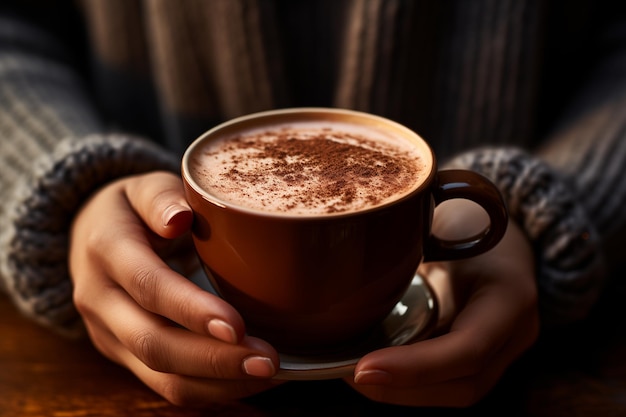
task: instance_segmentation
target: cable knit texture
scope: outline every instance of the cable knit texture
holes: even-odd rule
[[[74,215],[85,200],[94,190],[110,181],[125,176],[159,169],[178,170],[177,160],[151,143],[133,137],[114,135],[93,135],[80,140],[68,139],[59,143],[53,154],[35,162],[33,180],[18,184],[7,211],[8,227],[3,229],[0,239],[0,263],[4,285],[22,311],[47,327],[52,327],[65,334],[75,336],[82,333],[82,325],[72,303],[72,288],[67,267],[68,247],[68,231]]]
[[[511,217],[522,226],[534,246],[537,259],[542,315],[546,320],[545,325],[556,325],[584,317],[598,297],[602,286],[598,283],[605,275],[605,262],[599,251],[599,237],[573,192],[553,169],[540,160],[517,148],[484,148],[461,154],[447,163],[445,168],[457,168],[468,169],[481,173],[492,181],[500,189],[507,204]]]

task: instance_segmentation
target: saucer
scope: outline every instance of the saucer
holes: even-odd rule
[[[402,298],[382,323],[372,330],[370,334],[361,341],[349,347],[331,354],[307,355],[298,355],[279,353],[280,361],[280,367],[274,378],[282,380],[316,380],[340,378],[352,375],[356,364],[361,357],[372,351],[388,347],[406,344],[425,339],[429,336],[437,317],[437,306],[434,294],[424,279],[416,272],[409,287]],[[205,289],[216,294],[208,279],[204,278],[191,279]]]

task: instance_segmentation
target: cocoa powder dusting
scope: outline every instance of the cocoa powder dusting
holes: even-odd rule
[[[271,198],[281,198],[286,202],[282,209],[287,211],[300,207],[309,209],[323,206],[326,213],[335,213],[354,209],[352,203],[360,198],[365,206],[374,206],[393,195],[402,194],[415,183],[416,165],[415,157],[393,148],[351,133],[323,130],[301,137],[297,131],[280,130],[232,139],[224,144],[231,150],[237,148],[247,152],[233,153],[229,162],[231,167],[220,173],[226,183],[237,184],[244,195],[250,190],[265,190]],[[252,165],[264,169],[251,169]],[[273,138],[269,140],[258,140],[262,138]]]

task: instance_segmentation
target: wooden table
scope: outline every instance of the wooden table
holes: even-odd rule
[[[538,345],[510,369],[501,382],[484,401],[472,408],[460,410],[436,409],[416,409],[378,404],[367,400],[352,391],[340,381],[294,382],[241,402],[215,405],[206,409],[186,409],[172,406],[146,387],[129,372],[103,358],[87,341],[75,342],[58,337],[32,323],[18,314],[5,296],[0,295],[0,417],[52,416],[56,417],[111,416],[247,416],[417,416],[590,416],[595,417],[626,416],[626,284],[609,294],[606,301],[585,325],[541,341]]]

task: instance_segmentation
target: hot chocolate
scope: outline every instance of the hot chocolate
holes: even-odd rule
[[[255,210],[292,215],[320,215],[359,211],[384,204],[406,194],[423,182],[430,169],[417,146],[406,138],[371,127],[357,126],[337,121],[321,122],[302,121],[249,130],[208,142],[196,151],[193,158],[193,178],[202,188],[222,201]]]
[[[208,278],[216,292],[243,316],[248,334],[265,339],[282,352],[302,354],[333,352],[368,336],[377,324],[381,323],[406,292],[422,259],[449,260],[478,255],[494,246],[502,236],[508,221],[500,193],[487,179],[469,171],[437,171],[435,158],[428,144],[416,133],[390,120],[364,113],[340,109],[298,108],[256,113],[226,122],[206,132],[190,145],[183,157],[181,169],[187,199],[194,212],[192,231],[194,245]],[[452,198],[466,198],[479,203],[489,214],[491,225],[479,234],[456,241],[441,240],[430,233],[435,205]]]

